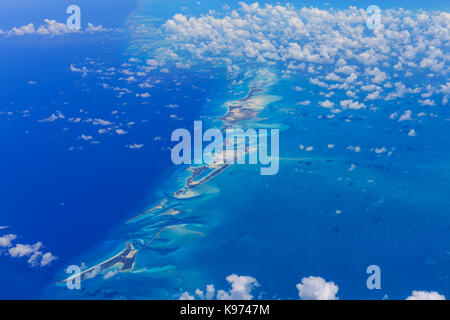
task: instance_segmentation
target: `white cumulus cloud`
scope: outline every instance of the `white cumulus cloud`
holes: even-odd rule
[[[333,282],[327,282],[324,278],[320,277],[310,276],[302,279],[301,283],[296,285],[300,298],[304,300],[335,300],[339,298],[336,295],[339,289],[337,285]]]
[[[418,291],[414,290],[410,296],[405,299],[408,300],[443,300],[447,299],[442,295],[435,291]]]
[[[239,276],[235,274],[230,274],[226,279],[232,288],[227,291],[223,290],[218,290],[216,294],[216,291],[214,285],[207,285],[206,290],[206,295],[203,290],[197,289],[195,291],[195,295],[200,299],[213,300],[211,299],[222,300],[253,300],[252,290],[256,287],[260,286],[257,280],[250,276]],[[193,300],[196,298],[188,292],[183,292],[179,299],[182,300]]]

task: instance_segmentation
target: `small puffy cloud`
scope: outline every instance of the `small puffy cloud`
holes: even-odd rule
[[[366,108],[365,104],[349,99],[350,100],[342,100],[340,103],[341,106],[345,109],[349,108],[350,109],[362,109]]]
[[[350,83],[354,82],[357,78],[357,75],[354,73],[350,74],[345,80],[345,82],[349,84]]]
[[[101,273],[102,269],[101,269],[100,265],[95,266],[91,271],[90,271],[85,274],[85,276],[87,279],[91,279],[94,278]]]
[[[258,281],[254,278],[250,276],[239,276],[235,274],[230,274],[226,279],[231,286],[231,289],[227,291],[223,290],[218,290],[216,295],[216,291],[214,285],[206,285],[206,295],[203,290],[197,289],[195,291],[195,295],[200,299],[213,300],[211,299],[222,300],[250,300],[254,298],[251,292],[255,287],[259,287]],[[179,299],[182,300],[195,300],[195,297],[188,292],[183,292]]]
[[[46,266],[52,264],[50,263],[58,258],[51,253],[52,252],[48,252],[44,254],[43,253],[42,258],[40,264],[41,267]]]
[[[326,282],[322,277],[318,277],[310,276],[302,279],[301,283],[296,285],[300,298],[304,300],[337,300],[338,298],[336,295],[339,289],[337,285],[333,282]]]
[[[87,26],[86,31],[90,33],[101,32],[106,32],[110,30],[106,28],[105,28],[101,25],[96,26],[89,22],[88,24],[88,28]]]
[[[215,293],[215,289],[214,285],[207,285],[206,288],[206,294],[201,290],[200,289],[196,289],[195,292],[196,296],[201,299],[204,300],[210,300],[214,299]]]
[[[450,82],[445,83],[447,84],[441,85],[440,93],[441,91],[443,94],[450,95]]]
[[[66,117],[59,111],[57,111],[56,114],[52,114],[48,117],[37,121],[41,122],[51,122],[55,121],[59,119],[63,119]]]
[[[182,293],[179,299],[180,300],[195,300],[194,296],[191,295],[187,292],[183,292],[185,293]]]
[[[0,238],[0,248],[5,247],[11,247],[12,245],[12,241],[16,239],[17,237],[17,235],[13,234],[8,234],[1,237]]]
[[[128,132],[122,129],[117,129],[115,130],[116,134],[121,135],[127,134]]]
[[[107,120],[99,119],[93,119],[95,120],[91,123],[94,125],[98,125],[107,126],[114,124],[113,123]]]
[[[334,105],[334,103],[328,100],[322,102],[320,102],[319,105],[325,108],[332,108]]]
[[[327,86],[327,84],[322,81],[319,80],[314,78],[312,78],[308,81],[311,83],[318,86],[326,88]]]
[[[378,98],[380,94],[380,92],[378,91],[373,91],[373,92],[367,95],[365,99],[368,100],[374,100]]]
[[[90,71],[84,66],[80,69],[81,68],[76,68],[72,63],[70,66],[70,70],[73,72],[79,72],[84,74],[88,74],[86,73]]]
[[[358,153],[361,151],[361,147],[359,146],[348,146],[347,149],[355,152]]]
[[[130,76],[126,78],[121,78],[121,79],[126,81],[129,82],[135,82],[137,80],[134,76]]]
[[[414,290],[410,296],[405,299],[408,300],[444,300],[446,299],[444,295],[442,295],[435,291],[418,291]]]
[[[219,290],[217,293],[217,300],[250,300],[254,297],[251,294],[251,292],[254,288],[259,286],[259,284],[255,278],[248,276],[240,276],[233,274],[225,278],[232,287],[230,291]]]
[[[377,154],[381,154],[387,152],[387,149],[384,147],[380,147],[382,148],[375,148],[374,152]]]
[[[92,140],[93,138],[92,136],[83,134],[78,138],[86,141]]]
[[[373,85],[366,85],[361,87],[362,90],[364,91],[368,91],[381,90],[381,87],[380,87],[376,85],[372,84]]]
[[[303,101],[299,101],[295,104],[297,105],[306,106],[311,104],[311,101],[307,100]]]
[[[154,67],[155,68],[161,65],[161,62],[160,62],[155,59],[147,59],[146,62],[146,64],[150,66],[150,67]]]
[[[434,106],[435,104],[435,102],[433,100],[429,99],[425,99],[423,100],[418,100],[419,103],[423,106]]]
[[[392,92],[388,94],[388,96],[384,99],[388,100],[391,100],[399,98],[402,98],[405,94],[407,92],[406,87],[404,84],[399,81],[394,84],[395,89],[396,90]]]
[[[137,144],[135,143],[133,144],[125,146],[130,149],[139,149],[145,146],[143,145],[145,144]]]
[[[401,122],[401,121],[405,121],[412,120],[411,115],[412,115],[412,111],[410,110],[406,110],[400,117],[398,121]]]
[[[347,65],[345,65],[340,67],[335,70],[336,73],[342,73],[348,75],[355,73],[355,67]]]
[[[334,73],[332,73],[328,74],[325,78],[327,80],[331,81],[340,82],[344,80],[339,76]]]
[[[387,74],[379,69],[380,68],[376,67],[372,69],[368,68],[365,71],[366,75],[374,77],[372,79],[372,81],[373,83],[379,84],[383,82],[387,79]]]

